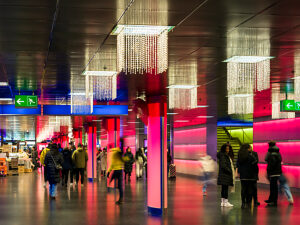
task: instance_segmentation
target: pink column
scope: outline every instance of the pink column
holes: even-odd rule
[[[75,131],[73,131],[73,135],[74,137],[75,143],[74,143],[77,149],[77,145],[78,147],[80,137],[79,136],[79,131],[77,130]]]
[[[96,124],[92,123],[87,127],[88,138],[88,142],[87,149],[88,153],[87,172],[87,176],[89,181],[95,181],[93,180],[97,178],[97,169],[96,154],[97,152],[96,147],[96,143],[97,133]]]
[[[148,209],[149,213],[156,215],[162,215],[165,208],[167,208],[167,114],[166,116],[167,108],[166,99],[162,97],[150,99],[150,103],[148,103],[148,158]]]
[[[114,148],[119,147],[120,137],[120,118],[108,118],[106,122],[106,126],[108,135],[107,152],[107,170],[110,166],[110,163],[111,153],[110,149]],[[112,182],[111,184],[107,183],[108,185],[108,187],[114,187],[114,183]]]

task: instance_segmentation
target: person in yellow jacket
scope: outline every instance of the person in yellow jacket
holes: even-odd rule
[[[109,181],[110,184],[112,180],[117,180],[118,184],[119,194],[119,200],[115,203],[117,204],[121,204],[123,200],[123,193],[122,178],[124,166],[124,163],[130,160],[129,157],[123,157],[123,153],[120,148],[112,148],[111,150],[110,148],[111,154],[111,162],[110,166],[108,170],[108,175],[106,175],[110,178]]]
[[[40,158],[40,162],[44,169],[44,187],[48,186],[47,185],[47,174],[46,167],[44,163],[45,158],[46,154],[50,151],[51,146],[51,142],[47,147],[48,148],[44,148],[41,153]]]

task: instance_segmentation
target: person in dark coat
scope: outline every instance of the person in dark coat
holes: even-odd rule
[[[254,183],[253,190],[253,194],[254,206],[256,207],[260,205],[260,202],[258,201],[257,192],[257,183],[259,179],[259,169],[258,165],[259,159],[257,152],[253,151],[253,148],[251,148],[250,154],[254,157],[255,161],[254,166],[255,175],[256,175],[255,177],[256,179]]]
[[[47,169],[47,179],[49,183],[49,191],[50,197],[51,199],[55,199],[56,195],[57,183],[61,182],[60,181],[60,171],[61,170],[57,169],[57,165],[62,165],[63,161],[63,158],[61,154],[59,153],[58,148],[56,144],[52,144],[50,150],[51,151],[48,151],[45,157],[44,163]]]
[[[255,166],[257,163],[256,159],[255,159],[251,153],[252,149],[252,147],[248,144],[243,144],[240,149],[238,154],[237,165],[237,170],[240,177],[241,183],[241,190],[242,206],[241,206],[243,209],[251,206],[252,199],[253,197],[254,185],[257,179],[257,175],[256,173]]]
[[[125,152],[124,157],[128,157],[129,161],[126,161],[125,164],[124,173],[125,171],[125,180],[126,182],[126,177],[128,174],[128,181],[130,181],[132,170],[133,165],[134,161],[134,157],[131,151],[130,147],[129,146],[126,150],[126,154]]]
[[[67,148],[65,148],[61,153],[62,155],[64,160],[62,166],[63,167],[62,174],[62,185],[67,187],[69,174],[71,170],[73,167],[72,157],[72,153],[71,149]]]
[[[221,148],[220,152],[218,152],[217,156],[219,164],[218,184],[219,186],[220,184],[222,188],[221,193],[221,206],[228,207],[232,207],[233,205],[229,203],[228,198],[228,190],[229,186],[233,186],[233,175],[232,164],[232,160],[229,155],[230,148],[229,144],[224,144]]]
[[[34,166],[34,169],[37,169],[38,167],[38,153],[35,146],[33,147],[32,148],[32,162]]]
[[[279,149],[276,145],[276,142],[272,141],[269,142],[269,147],[268,152],[266,155],[265,160],[267,163],[267,175],[270,182],[270,192],[269,199],[265,201],[268,205],[269,206],[277,206],[278,194],[278,180],[282,172],[281,164],[282,160],[281,154],[279,153]]]

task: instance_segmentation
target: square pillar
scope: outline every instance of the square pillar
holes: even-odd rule
[[[148,187],[148,201],[147,203],[148,207],[148,212],[154,215],[162,215],[164,211],[167,207],[167,113],[167,108],[166,99],[162,97],[158,97],[160,98],[150,99],[148,106],[148,149]]]
[[[96,150],[97,133],[96,124],[92,123],[88,125],[87,130],[87,144],[88,157],[87,168],[87,176],[89,181],[95,181],[93,180],[97,178],[97,163],[96,158],[97,148]]]

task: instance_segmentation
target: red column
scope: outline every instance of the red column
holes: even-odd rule
[[[97,133],[96,124],[94,123],[92,123],[88,125],[87,130],[88,137],[87,144],[88,157],[87,168],[87,176],[89,181],[92,181],[97,178],[97,171],[96,152],[97,154],[96,145]]]
[[[79,132],[80,131],[76,130],[72,132],[74,133],[73,134],[75,142],[76,143],[74,143],[76,147],[76,149],[79,143],[80,135],[79,137]]]
[[[149,99],[148,108],[148,148],[147,146],[148,154],[148,160],[147,164],[148,168],[148,210],[151,214],[162,215],[165,208],[167,208],[167,114],[166,116],[167,109],[166,98],[162,97]]]

